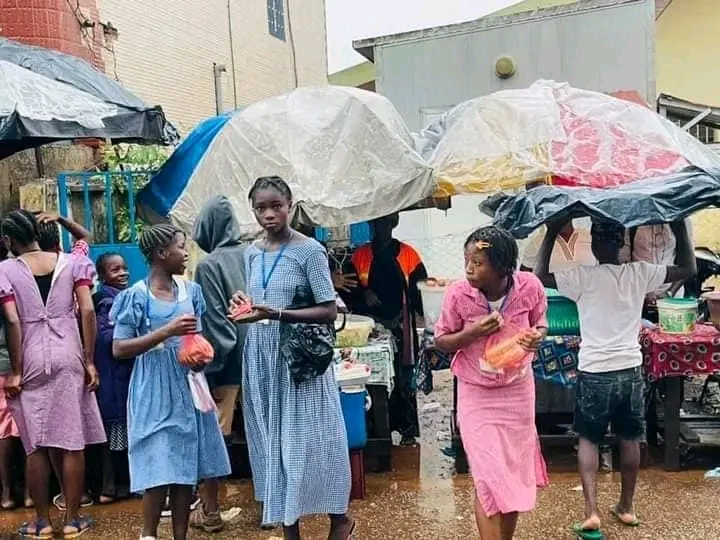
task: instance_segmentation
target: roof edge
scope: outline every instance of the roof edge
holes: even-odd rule
[[[446,25],[415,30],[394,34],[355,40],[352,43],[353,48],[370,62],[374,62],[374,49],[378,46],[428,39],[435,37],[445,37],[463,34],[479,30],[486,30],[542,20],[552,16],[560,16],[571,15],[628,4],[635,4],[644,3],[651,0],[583,0],[576,3],[554,6],[506,15],[496,15],[490,14],[474,20]]]

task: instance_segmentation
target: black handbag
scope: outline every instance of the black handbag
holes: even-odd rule
[[[283,361],[287,363],[292,380],[298,385],[313,378],[323,375],[333,362],[336,333],[345,327],[345,314],[341,327],[336,330],[333,323],[280,323],[279,353]],[[298,286],[291,305],[286,309],[298,309],[316,306],[312,292],[308,287]]]

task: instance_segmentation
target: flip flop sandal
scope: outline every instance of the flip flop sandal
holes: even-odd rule
[[[576,523],[572,525],[572,530],[576,537],[582,540],[605,540],[606,537],[602,531],[598,529],[585,529],[582,527],[582,523]]]
[[[609,510],[610,514],[615,518],[618,523],[627,527],[635,528],[639,526],[640,522],[635,515],[633,519],[630,523],[624,520],[620,518],[621,515],[617,507],[618,506],[612,506]]]
[[[33,521],[25,522],[18,528],[17,533],[18,537],[22,540],[51,540],[54,535],[54,531],[50,523],[43,519],[38,519]]]
[[[69,540],[77,538],[84,534],[85,532],[89,531],[93,523],[90,518],[79,518],[67,523],[65,527],[70,527],[75,529],[75,531],[63,531],[63,537],[65,540]]]

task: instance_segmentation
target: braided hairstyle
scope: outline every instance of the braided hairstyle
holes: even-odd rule
[[[464,245],[466,249],[478,242],[484,242],[489,245],[484,250],[490,264],[495,270],[499,274],[503,276],[511,276],[517,267],[519,252],[517,242],[506,230],[493,226],[488,226],[477,229],[469,235]]]
[[[139,239],[139,247],[141,252],[150,264],[157,250],[168,248],[171,245],[177,234],[184,234],[182,230],[175,226],[170,224],[158,224],[144,230]]]
[[[256,179],[253,185],[250,189],[248,195],[249,200],[252,202],[256,193],[261,190],[272,189],[280,193],[283,197],[287,199],[288,203],[292,203],[292,192],[288,184],[279,176],[264,176]]]
[[[38,223],[38,243],[41,250],[46,251],[53,252],[59,249],[60,245],[60,236],[57,223],[50,221],[42,223]]]
[[[0,226],[3,236],[7,236],[10,240],[23,247],[28,246],[39,239],[39,233],[38,222],[33,214],[23,209],[19,209],[11,212],[2,219]]]
[[[95,265],[98,276],[102,281],[105,278],[107,269],[106,268],[107,263],[111,258],[116,257],[123,257],[119,252],[109,251],[107,252],[103,252],[96,260]]]

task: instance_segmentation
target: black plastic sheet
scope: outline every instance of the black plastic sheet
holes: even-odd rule
[[[121,85],[82,59],[53,50],[25,45],[0,37],[0,60],[10,62],[37,74],[70,86],[118,107],[118,114],[104,119],[105,127],[101,129],[89,129],[74,122],[44,121],[24,117],[16,112],[0,118],[0,159],[22,150],[64,140],[91,138],[109,139],[116,143],[123,142],[174,144],[179,141],[179,134],[176,128],[167,121],[160,106],[148,106]]]
[[[482,212],[492,216],[496,225],[506,229],[517,238],[525,238],[547,221],[588,216],[595,220],[616,222],[626,227],[666,223],[686,218],[697,211],[712,206],[720,206],[720,171],[705,171],[695,168],[689,168],[673,175],[634,182],[610,189],[573,188],[542,185],[516,195],[501,194],[491,197],[479,206]]]

